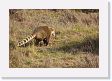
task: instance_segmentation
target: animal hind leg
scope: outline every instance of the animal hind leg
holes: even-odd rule
[[[43,45],[43,41],[40,41],[38,45],[41,47]]]
[[[39,46],[41,40],[37,39],[35,39],[35,45],[38,46]]]

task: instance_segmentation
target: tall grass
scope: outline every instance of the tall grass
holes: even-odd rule
[[[10,36],[9,41],[10,50],[9,61],[9,67],[12,68],[53,68],[55,67],[60,68],[58,67],[65,68],[98,68],[99,66],[99,14],[98,10],[92,9],[85,10],[81,9],[82,10],[64,9],[42,9],[38,10],[28,9],[10,9],[9,12],[10,13],[9,16],[10,17],[9,22],[10,22],[9,27]],[[35,45],[33,40],[25,47],[17,47],[17,43],[32,33],[35,28],[39,26],[46,26],[44,25],[49,26],[55,28],[56,32],[56,38],[50,40],[50,42],[49,46],[42,46],[40,47]]]

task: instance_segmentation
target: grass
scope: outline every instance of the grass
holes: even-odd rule
[[[95,10],[93,13],[93,10],[86,10],[86,13],[80,10],[55,10],[57,9],[49,10],[30,10],[26,9],[20,10],[15,10],[13,9],[9,11],[10,13],[10,18],[9,22],[10,22],[9,26],[10,34],[9,44],[10,48],[9,61],[9,67],[12,68],[98,68],[99,66],[99,28],[98,24],[99,20],[98,19],[99,15],[98,10]],[[32,32],[35,28],[36,27],[41,25],[46,25],[55,28],[56,32],[56,38],[54,39],[52,38],[50,42],[49,46],[44,46],[38,47],[33,43],[34,41],[32,40],[30,44],[28,46],[24,47],[17,47],[17,43],[32,33]]]

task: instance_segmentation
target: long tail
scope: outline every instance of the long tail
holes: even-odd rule
[[[31,35],[29,36],[21,41],[22,42],[20,42],[16,45],[19,46],[19,47],[26,44],[27,43],[34,38],[35,38],[36,35]]]

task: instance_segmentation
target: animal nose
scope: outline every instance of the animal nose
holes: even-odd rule
[[[55,37],[55,33],[51,33],[53,34],[51,35]]]
[[[53,36],[56,37],[55,33]]]
[[[56,37],[55,33],[54,35],[53,35],[55,39]]]
[[[55,34],[52,35],[55,36]]]

